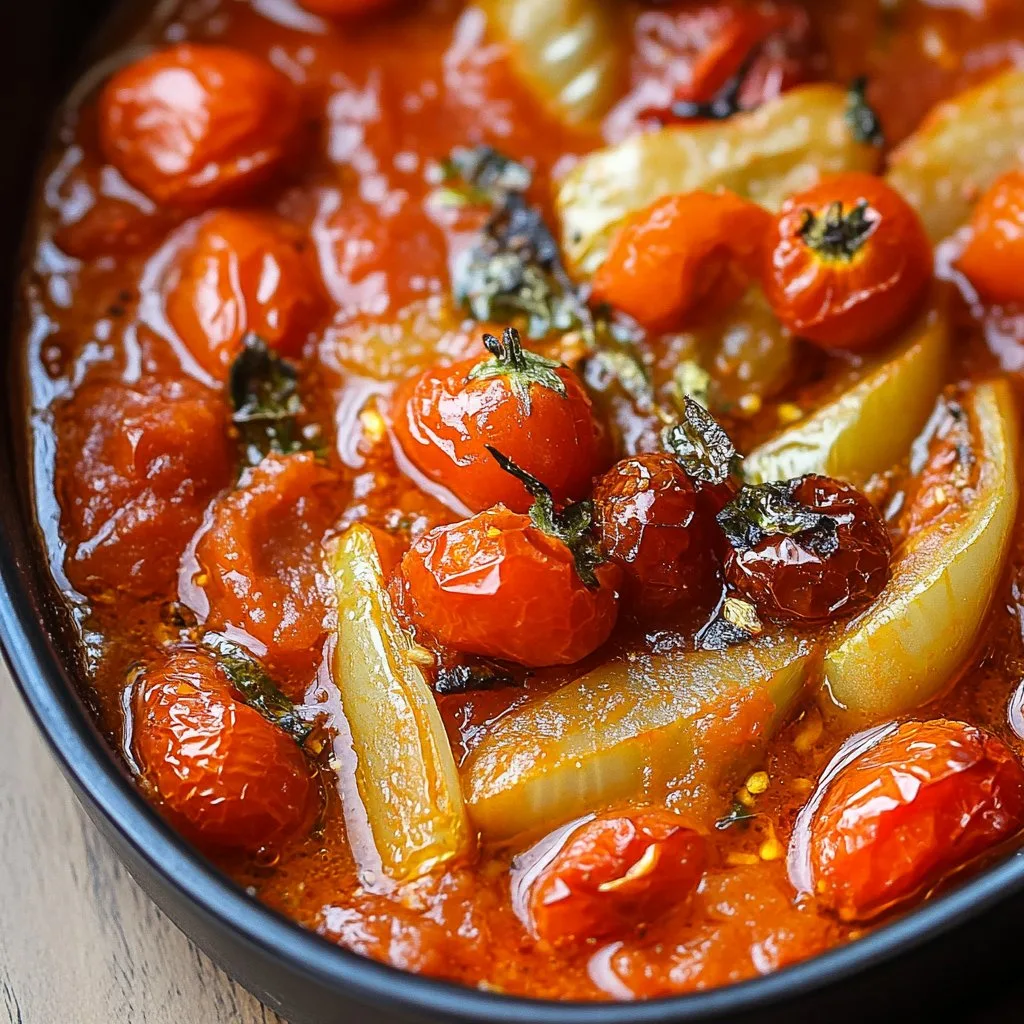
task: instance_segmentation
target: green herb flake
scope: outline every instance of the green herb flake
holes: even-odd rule
[[[828,557],[838,549],[838,525],[834,517],[826,515],[795,500],[794,493],[799,480],[744,486],[739,492],[718,514],[717,521],[734,549],[744,551],[754,547],[767,537],[780,535],[789,536],[805,535],[808,547],[822,557]]]

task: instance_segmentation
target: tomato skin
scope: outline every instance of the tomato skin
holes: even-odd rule
[[[694,485],[674,456],[662,453],[648,453],[621,460],[597,480],[593,492],[600,549],[623,568],[625,599],[636,617],[646,621],[667,615],[683,606],[703,605],[720,594],[715,538],[716,526],[703,509]]]
[[[593,818],[572,832],[557,855],[535,880],[529,894],[528,909],[531,925],[538,936],[553,943],[627,934],[690,897],[699,883],[707,861],[706,840],[670,811],[649,808],[625,815],[607,814]],[[635,878],[627,875],[631,868],[638,873]]]
[[[530,409],[528,413],[505,376],[474,380],[468,376],[483,360],[472,358],[447,367],[435,367],[400,386],[392,403],[392,429],[404,453],[419,471],[433,481],[444,485],[474,513],[500,503],[517,512],[526,512],[534,502],[520,482],[500,468],[484,446],[492,445],[550,488],[557,505],[585,496],[600,467],[604,440],[594,416],[591,401],[578,377],[565,366],[555,370],[565,389],[565,398],[544,385],[529,384]]]
[[[864,920],[918,893],[1024,827],[1024,769],[1005,743],[970,724],[947,720],[905,722],[846,767],[833,780],[811,823],[811,863],[817,894],[845,920]]]
[[[611,241],[608,256],[593,278],[593,298],[623,311],[654,332],[680,327],[698,311],[703,315],[726,306],[738,299],[758,269],[764,238],[771,224],[771,215],[762,208],[731,193],[694,192],[663,197],[627,219]]]
[[[167,294],[166,307],[169,320],[183,342],[203,368],[221,380],[226,377],[229,366],[241,350],[244,336],[254,331],[272,348],[286,356],[298,355],[323,303],[303,252],[303,240],[286,225],[264,216],[220,210],[202,220],[193,243],[180,256]]]
[[[418,539],[402,560],[399,603],[412,622],[441,643],[462,652],[497,658],[532,667],[575,663],[599,647],[610,634],[617,618],[619,569],[609,562],[597,567],[598,589],[588,589],[580,579],[567,544],[535,528],[529,517],[498,506],[462,522],[433,529]]]
[[[220,398],[194,384],[170,382],[146,389],[99,383],[83,387],[58,417],[59,459],[72,461],[60,470],[62,533],[68,545],[66,569],[75,586],[89,594],[104,589],[124,591],[139,596],[172,589],[180,553],[199,524],[210,499],[231,481],[233,459],[226,415]]]
[[[210,605],[208,624],[214,628],[232,627],[244,631],[265,649],[271,662],[305,656],[314,651],[326,632],[328,583],[320,552],[322,539],[334,520],[333,494],[339,483],[334,473],[319,464],[310,452],[285,456],[269,454],[259,465],[244,472],[238,487],[215,504],[208,526],[196,545],[196,557],[202,572],[200,585]]]
[[[971,222],[971,237],[958,261],[959,268],[983,298],[991,302],[1006,303],[1024,301],[1024,285],[1019,270],[1024,262],[1024,171],[1017,169],[1002,175],[982,197],[975,209]]]
[[[159,203],[193,206],[239,197],[274,174],[286,155],[300,120],[300,96],[293,83],[265,61],[228,47],[186,43],[155,52],[117,72],[106,85],[99,101],[100,141],[104,155],[131,183]]]
[[[762,282],[767,299],[780,322],[792,332],[827,349],[862,351],[879,345],[911,318],[923,301],[933,273],[932,247],[918,213],[882,179],[867,173],[849,172],[824,177],[816,186],[787,200],[770,230]],[[865,216],[871,225],[854,250],[840,244],[834,251],[812,245],[804,235],[810,213],[822,225],[832,205],[840,202],[845,218],[861,203],[866,203]]]
[[[842,482],[813,474],[800,478],[792,494],[797,501],[811,509],[837,518],[838,551],[826,556],[816,551],[805,533],[793,536],[769,535],[745,551],[729,550],[725,565],[726,581],[748,598],[763,616],[778,621],[821,624],[862,611],[876,599],[888,581],[892,546],[885,523],[875,508],[859,491]]]
[[[143,676],[135,711],[133,743],[144,777],[159,795],[170,817],[184,832],[202,845],[256,853],[264,849],[274,850],[311,827],[319,808],[319,792],[312,772],[295,740],[239,699],[229,681],[211,656],[190,649],[172,652],[163,664]]]

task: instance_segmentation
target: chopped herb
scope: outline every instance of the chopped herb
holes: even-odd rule
[[[697,633],[696,642],[698,649],[709,651],[723,651],[735,646],[746,643],[753,639],[753,635],[721,615],[718,615]]]
[[[593,537],[594,505],[588,500],[570,504],[560,511],[556,509],[550,490],[542,483],[492,446],[486,445],[487,450],[502,469],[518,479],[535,501],[530,510],[530,517],[534,525],[543,532],[564,542],[573,554],[577,573],[585,585],[591,589],[598,589],[600,585],[594,570],[606,560]]]
[[[717,520],[730,543],[736,550],[745,551],[759,544],[765,537],[778,535],[793,536],[805,534],[808,547],[822,557],[828,557],[838,549],[838,525],[835,519],[795,500],[794,493],[799,480],[744,486],[732,501],[718,513]]]
[[[862,247],[877,225],[877,215],[869,216],[869,204],[862,199],[851,210],[845,212],[841,201],[831,203],[822,217],[809,209],[804,209],[804,219],[799,231],[800,236],[813,251],[825,259],[840,262],[849,262]]]
[[[314,724],[304,719],[298,714],[294,705],[280,690],[261,664],[237,644],[218,634],[207,634],[203,644],[218,657],[218,662],[249,706],[292,736],[301,745],[307,740],[314,728]]]
[[[725,620],[752,637],[759,635],[763,632],[763,626],[757,614],[756,608],[751,602],[735,597],[728,597],[722,606],[721,617]]]
[[[847,99],[846,120],[856,141],[880,148],[885,144],[884,133],[877,113],[866,98],[867,80],[866,76],[858,76],[850,85]]]
[[[440,695],[447,695],[464,693],[470,691],[514,685],[515,681],[514,677],[507,670],[496,665],[479,663],[471,665],[467,664],[456,664],[439,668],[433,688]]]
[[[481,145],[476,147],[458,147],[440,164],[443,187],[435,193],[441,200],[456,205],[499,205],[509,193],[525,192],[533,182],[531,172],[523,165],[489,146]]]
[[[681,421],[663,430],[662,442],[665,449],[679,460],[687,474],[697,483],[715,485],[723,484],[735,470],[739,455],[729,435],[700,403],[687,395],[683,402],[683,412]]]
[[[532,385],[544,387],[563,398],[567,397],[566,385],[557,372],[562,364],[523,348],[519,333],[514,327],[505,328],[501,341],[490,333],[483,336],[484,345],[493,357],[476,365],[468,375],[470,380],[484,380],[499,377],[506,378],[525,415],[530,415],[532,405],[530,390]]]
[[[686,101],[676,101],[670,108],[670,112],[673,117],[686,120],[692,119],[725,120],[745,110],[740,101],[743,87],[749,74],[761,52],[762,42],[758,44],[750,50],[736,73],[727,80],[712,99],[706,102]]]
[[[677,366],[673,375],[673,384],[680,407],[685,407],[685,399],[691,399],[707,409],[710,405],[711,374],[694,360],[683,360]]]
[[[744,825],[756,817],[756,814],[737,799],[732,805],[729,811],[715,822],[715,827],[717,830],[724,831],[736,825]]]
[[[298,391],[297,372],[294,366],[274,353],[259,336],[250,333],[244,340],[242,350],[231,365],[228,380],[228,390],[233,409],[232,421],[238,431],[245,461],[248,465],[256,465],[269,453],[289,454],[303,450],[317,450],[317,446],[301,435],[296,419],[304,410]]]

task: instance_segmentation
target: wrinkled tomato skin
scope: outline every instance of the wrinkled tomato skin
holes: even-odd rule
[[[620,570],[610,562],[595,570],[600,586],[592,591],[580,579],[568,546],[534,527],[529,517],[499,506],[459,523],[438,527],[419,538],[402,560],[399,604],[414,625],[444,645],[465,653],[494,657],[531,667],[576,663],[604,643],[616,623]]]
[[[241,629],[257,643],[271,662],[312,655],[326,632],[328,583],[321,555],[321,542],[334,520],[334,493],[339,485],[336,476],[307,452],[287,456],[271,455],[244,473],[237,488],[215,503],[207,526],[195,547],[200,573],[194,582],[202,589],[209,604],[208,627]]]
[[[321,803],[315,778],[296,741],[241,701],[211,655],[185,649],[170,654],[164,664],[142,675],[135,711],[133,743],[143,777],[156,790],[169,817],[199,845],[247,852],[274,851],[312,826]]]
[[[573,832],[550,864],[540,873],[529,892],[528,911],[531,926],[540,938],[556,943],[626,935],[688,899],[699,885],[707,860],[707,841],[672,812],[653,808],[626,815],[604,815],[591,819]],[[628,877],[631,868],[636,877]]]
[[[826,349],[861,351],[877,347],[908,321],[923,303],[933,273],[932,247],[918,213],[881,178],[867,173],[849,172],[823,178],[816,186],[787,200],[770,230],[762,282],[765,294],[776,316],[788,330]],[[863,201],[867,203],[867,216],[874,225],[860,247],[850,255],[834,256],[818,252],[801,236],[809,213],[824,219],[831,205],[839,202],[847,214]]]
[[[663,197],[629,218],[613,237],[606,260],[593,277],[593,299],[621,310],[652,331],[663,331],[683,326],[698,313],[705,317],[737,300],[759,269],[763,241],[773,219],[764,209],[727,191],[714,194],[694,192]]]
[[[424,476],[446,487],[474,513],[500,503],[517,512],[526,512],[534,502],[520,481],[499,467],[485,446],[490,444],[548,487],[558,505],[586,496],[603,458],[604,440],[593,411],[591,401],[578,377],[565,366],[556,371],[566,391],[565,397],[542,384],[529,384],[530,407],[529,413],[504,376],[472,381],[468,375],[482,361],[475,357],[447,367],[434,367],[399,387],[392,405],[392,428],[403,453]]]
[[[293,141],[299,123],[300,101],[296,86],[269,64],[248,54],[223,46],[181,44],[153,53],[117,72],[105,86],[99,103],[100,141],[105,158],[133,185],[158,202],[182,206],[200,206],[241,197],[277,171]]]
[[[303,240],[289,226],[264,216],[220,210],[201,221],[193,242],[179,257],[166,298],[167,317],[179,337],[205,371],[223,380],[233,359],[240,353],[244,336],[253,331],[272,348],[286,356],[298,356],[323,304],[305,255]]]
[[[981,296],[989,302],[1008,303],[1024,301],[1024,280],[1019,270],[1024,264],[1024,171],[1017,169],[1002,175],[981,198],[972,217],[970,238],[958,262],[958,266]]]
[[[807,533],[792,536],[770,535],[746,551],[729,550],[725,570],[727,582],[753,603],[761,615],[777,621],[810,624],[821,624],[861,612],[875,600],[888,582],[892,547],[886,525],[874,506],[857,490],[842,482],[813,474],[801,478],[794,491],[794,499],[812,509],[837,518],[839,548],[830,555],[820,555],[808,541]]]
[[[939,719],[931,722],[906,721],[837,774],[812,820],[810,842],[811,864],[817,895],[846,920],[865,920],[941,881],[943,877],[1019,831],[1024,825],[1024,770],[1010,749],[1000,740],[969,724]]]
[[[719,565],[716,550],[717,527],[704,511],[693,483],[674,456],[653,452],[621,460],[596,481],[593,494],[599,543],[603,552],[623,568],[624,601],[636,617],[646,622],[665,616],[683,607],[704,607],[720,594]]]
[[[138,596],[166,591],[175,578],[180,553],[199,524],[211,498],[231,481],[233,460],[225,411],[219,397],[192,383],[169,382],[147,391],[118,384],[98,384],[84,386],[58,417],[62,531],[67,547],[66,571],[76,587],[86,593],[117,589]]]

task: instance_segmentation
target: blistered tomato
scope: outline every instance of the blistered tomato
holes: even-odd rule
[[[605,814],[590,820],[571,833],[552,861],[539,873],[529,892],[527,909],[530,924],[538,936],[552,942],[625,935],[688,899],[699,884],[706,862],[706,840],[674,814],[657,808],[624,815]]]
[[[234,627],[253,638],[271,661],[312,654],[326,632],[328,583],[320,546],[334,519],[337,476],[317,462],[310,452],[285,456],[271,455],[241,477],[238,488],[219,500],[195,549],[200,571],[193,583],[201,588],[209,604],[208,625],[214,628]]]
[[[517,331],[508,328],[502,341],[487,335],[487,354],[446,367],[435,367],[400,387],[393,400],[392,427],[405,455],[426,477],[445,486],[474,512],[500,503],[515,511],[525,511],[533,501],[520,480],[502,470],[487,451],[487,444],[496,447],[529,473],[545,482],[558,504],[584,496],[600,466],[602,438],[590,400],[579,378],[568,368],[523,348]]]
[[[882,179],[866,173],[849,172],[825,177],[816,186],[787,200],[771,228],[763,277],[764,292],[777,317],[789,330],[828,349],[861,350],[880,344],[912,316],[922,303],[933,273],[932,247],[918,213]]]
[[[160,204],[202,205],[237,197],[268,178],[280,166],[293,143],[300,116],[300,97],[293,83],[265,61],[233,48],[187,43],[156,52],[120,70],[105,86],[99,104],[100,140],[105,157],[134,185]]]
[[[177,334],[202,367],[215,376],[223,379],[232,361],[241,350],[243,337],[252,331],[270,347],[285,355],[298,354],[323,304],[302,237],[287,224],[258,214],[218,211],[200,222],[193,241],[182,253],[173,272],[166,300],[167,315]]]
[[[886,525],[873,505],[858,491],[843,482],[812,474],[790,481],[743,488],[718,516],[731,546],[725,565],[726,581],[749,599],[763,616],[780,621],[823,623],[864,610],[881,592],[888,580],[892,548]]]
[[[845,919],[866,919],[940,881],[946,875],[1024,827],[1024,769],[1005,743],[973,726],[955,721],[905,722],[836,774],[811,822],[810,855],[815,892]]]
[[[723,308],[740,297],[759,267],[764,239],[772,221],[766,210],[733,194],[694,192],[664,197],[630,217],[612,238],[607,257],[593,278],[593,298],[625,312],[651,330],[667,330],[681,326],[696,316]]]
[[[958,262],[959,267],[982,296],[989,301],[1006,303],[1024,300],[1024,283],[1020,270],[1024,263],[1024,170],[1013,170],[1001,176],[981,198],[972,217],[970,238]]]
[[[99,589],[122,590],[138,595],[171,591],[180,553],[201,521],[206,506],[216,493],[231,482],[233,457],[222,398],[192,383],[168,382],[147,390],[116,384],[84,386],[58,416],[62,534],[68,546],[66,572],[78,588],[91,593]]]
[[[133,746],[144,778],[156,792],[169,817],[192,838],[205,845],[254,853],[265,849],[271,851],[311,828],[321,803],[313,773],[296,741],[243,702],[211,655],[186,649],[172,653],[162,664],[145,672],[140,680],[134,717]]]

